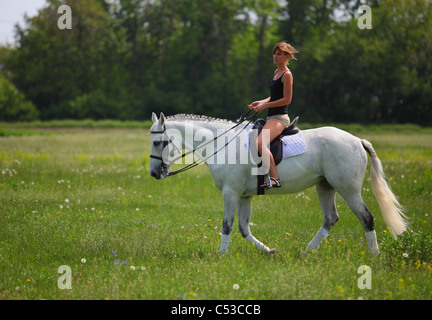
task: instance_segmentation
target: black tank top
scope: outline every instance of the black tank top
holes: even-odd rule
[[[276,80],[271,80],[269,84],[270,94],[270,98],[269,102],[275,101],[280,99],[284,97],[283,91],[283,87],[282,78],[286,71],[282,74],[282,76]],[[288,105],[283,106],[271,108],[268,109],[268,116],[282,114],[288,114]]]

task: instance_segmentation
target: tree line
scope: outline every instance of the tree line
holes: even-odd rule
[[[152,112],[201,114],[235,120],[249,102],[269,96],[268,83],[273,74],[272,47],[283,39],[301,51],[289,66],[294,76],[293,98],[289,111],[291,117],[298,115],[306,122],[411,123],[427,125],[432,122],[432,83],[430,75],[432,70],[432,2],[428,0],[289,0],[62,0],[49,0],[35,17],[26,17],[25,26],[16,25],[15,44],[0,47],[0,120],[7,121],[62,119],[149,119]],[[60,29],[58,7],[63,4],[70,5],[72,29]],[[371,8],[371,29],[359,29],[359,7],[365,4]]]

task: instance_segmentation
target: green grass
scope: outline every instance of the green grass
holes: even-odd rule
[[[318,250],[303,259],[302,252],[322,223],[322,214],[313,188],[298,194],[272,197],[263,196],[254,198],[251,230],[256,237],[270,247],[278,248],[279,254],[271,256],[258,252],[242,238],[237,229],[237,219],[231,239],[230,252],[222,256],[218,254],[223,214],[221,193],[215,188],[207,167],[202,166],[162,181],[157,181],[149,176],[149,136],[145,127],[83,129],[78,125],[65,129],[10,125],[2,128],[6,132],[0,140],[0,299],[298,299],[432,299],[432,293],[432,168],[432,133],[427,128],[384,130],[368,130],[359,126],[345,127],[372,142],[382,162],[392,189],[406,209],[412,231],[394,241],[387,230],[373,195],[369,177],[365,177],[363,197],[374,215],[381,255],[373,258],[368,255],[363,228],[344,201],[337,197],[337,206],[341,218]],[[357,269],[363,265],[370,266],[372,273],[372,289],[359,289]],[[63,264],[72,269],[72,289],[58,289],[58,279],[63,275],[57,272]]]

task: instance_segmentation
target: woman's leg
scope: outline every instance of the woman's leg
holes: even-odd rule
[[[270,142],[274,140],[278,136],[281,134],[285,127],[282,123],[276,120],[268,120],[266,124],[263,128],[257,139],[257,149],[262,159],[264,165],[269,169],[269,173],[271,177],[278,179],[275,162],[273,156],[269,150],[269,146]],[[269,135],[267,134],[263,135],[264,130],[269,130]]]

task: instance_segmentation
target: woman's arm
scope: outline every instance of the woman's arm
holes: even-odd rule
[[[292,97],[292,90],[293,78],[292,73],[288,72],[283,75],[283,76],[281,80],[284,85],[284,87],[283,98],[270,102],[269,103],[270,98],[265,99],[260,101],[256,101],[252,103],[249,107],[250,109],[254,109],[256,112],[260,113],[266,109],[271,108],[283,106],[288,104],[291,103]]]

